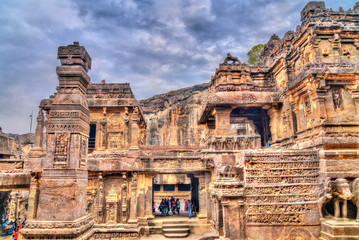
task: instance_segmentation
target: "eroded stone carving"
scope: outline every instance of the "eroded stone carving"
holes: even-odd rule
[[[348,212],[347,205],[347,201],[352,199],[353,195],[351,192],[348,180],[347,180],[343,178],[339,178],[332,182],[332,191],[334,203],[334,214],[335,218],[347,218]],[[340,210],[340,207],[340,203],[342,203],[342,206]]]

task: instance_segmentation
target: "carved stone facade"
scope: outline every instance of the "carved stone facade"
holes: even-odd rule
[[[200,239],[350,239],[359,233],[359,197],[358,193],[359,177],[359,77],[358,68],[359,52],[358,39],[359,3],[347,11],[326,9],[323,2],[309,2],[301,12],[302,24],[294,31],[287,32],[282,39],[274,35],[267,43],[258,66],[250,66],[229,53],[216,70],[209,85],[178,91],[183,97],[169,96],[165,103],[153,97],[155,108],[147,100],[138,104],[128,83],[91,83],[87,73],[91,66],[91,59],[84,48],[77,43],[59,48],[58,56],[62,64],[57,69],[59,84],[57,93],[41,102],[37,122],[35,145],[29,155],[25,170],[0,171],[0,187],[8,185],[7,176],[12,175],[16,186],[28,188],[28,223],[21,233],[25,239],[139,239],[154,233],[162,233],[163,229],[153,211],[157,185],[172,184],[189,184],[191,189],[185,194],[195,202],[197,215],[190,221],[189,232],[199,234],[213,229],[215,234]],[[6,195],[8,205],[14,205],[10,197]]]

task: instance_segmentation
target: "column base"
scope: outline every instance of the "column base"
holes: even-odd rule
[[[74,239],[79,238],[80,236],[84,239],[89,239],[92,234],[87,233],[93,228],[94,222],[92,216],[87,215],[74,221],[30,221],[24,228],[20,230],[20,232],[24,239],[61,239],[59,238]]]

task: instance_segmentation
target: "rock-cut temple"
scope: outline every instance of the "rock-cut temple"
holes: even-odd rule
[[[148,101],[137,101],[128,83],[92,83],[88,75],[91,65],[91,56],[78,42],[57,48],[60,65],[56,69],[59,83],[55,94],[40,102],[34,146],[22,160],[11,159],[6,147],[12,142],[8,139],[1,140],[0,182],[1,218],[6,213],[13,219],[26,216],[26,226],[19,231],[24,239],[144,239],[153,235],[182,238],[197,236],[201,239],[282,239],[359,239],[359,2],[352,9],[335,11],[325,7],[324,2],[309,2],[301,12],[301,25],[294,31],[289,31],[281,38],[275,35],[270,38],[261,55],[259,65],[253,66],[241,62],[237,57],[227,54],[214,72],[209,84],[202,85],[195,90],[189,88]],[[193,217],[160,217],[156,205],[161,199],[173,197],[180,199],[181,207],[189,198],[195,207]],[[23,168],[16,165],[23,160]]]

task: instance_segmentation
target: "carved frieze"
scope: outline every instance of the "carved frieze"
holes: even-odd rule
[[[316,214],[318,208],[316,202],[318,198],[320,184],[319,181],[319,160],[317,155],[311,152],[303,153],[296,155],[285,153],[269,153],[265,154],[257,153],[250,154],[245,157],[245,176],[246,188],[245,192],[247,205],[246,218],[247,223],[256,225],[269,224],[289,225],[306,224],[318,224],[319,218]],[[314,218],[308,217],[314,215]]]

